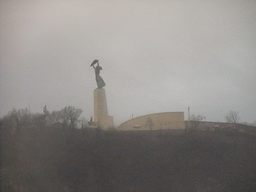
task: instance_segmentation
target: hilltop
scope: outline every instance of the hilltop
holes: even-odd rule
[[[89,129],[76,129],[64,130],[60,127],[41,128],[37,127],[31,127],[23,130],[20,135],[10,134],[3,124],[2,141],[2,159],[3,191],[65,191],[69,192],[76,191],[96,192],[103,191],[121,192],[141,191],[164,191],[199,191],[256,191],[256,137],[244,133],[218,132],[208,132],[196,131],[177,134],[171,132],[151,131],[139,132],[105,131],[99,132]]]

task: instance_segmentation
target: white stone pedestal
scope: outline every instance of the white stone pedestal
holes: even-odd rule
[[[94,123],[101,128],[105,130],[113,127],[113,118],[112,116],[108,116],[107,103],[105,91],[106,90],[102,88],[98,88],[94,90]]]

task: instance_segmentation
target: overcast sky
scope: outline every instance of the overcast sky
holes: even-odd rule
[[[106,91],[109,115],[113,116],[115,126],[131,118],[152,113],[175,111],[183,111],[187,119],[187,110],[189,106],[192,114],[200,114],[206,117],[206,121],[225,121],[225,117],[230,110],[238,111],[242,122],[253,123],[256,119],[256,1],[252,0],[198,0],[134,1],[48,0],[2,0],[0,14],[0,37],[1,47],[0,54],[1,96],[0,117],[5,116],[12,108],[20,109],[30,106],[31,112],[42,112],[45,104],[49,111],[59,110],[67,106],[72,106],[83,109],[82,115],[88,119],[93,115],[93,91],[96,87],[94,70],[90,65],[94,59],[99,59],[102,68],[101,75],[106,84]]]

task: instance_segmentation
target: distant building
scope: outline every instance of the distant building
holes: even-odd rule
[[[134,118],[127,121],[121,124],[117,129],[118,130],[135,130],[133,131],[140,130],[150,130],[169,129],[185,129],[184,112],[165,112],[163,113],[158,113],[150,114]]]

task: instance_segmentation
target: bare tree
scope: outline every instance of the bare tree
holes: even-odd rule
[[[59,111],[52,111],[47,117],[47,123],[52,126],[53,125],[57,124],[58,123],[62,123],[62,119],[61,112]]]
[[[46,118],[47,125],[49,125],[51,126],[59,123],[63,125],[65,127],[75,128],[77,125],[78,119],[83,110],[79,109],[76,109],[76,108],[72,106],[68,106],[63,109],[59,111],[52,111],[50,114],[48,111]]]
[[[14,109],[8,113],[8,115],[3,118],[5,119],[9,119],[11,122],[12,120],[13,128],[17,133],[20,133],[21,129],[22,128],[30,126],[32,122],[32,118],[31,114],[27,108],[23,109],[19,109],[19,110]]]
[[[230,111],[226,117],[227,122],[231,123],[236,124],[238,123],[240,118],[238,112],[234,111]]]
[[[76,108],[72,106],[67,106],[69,107],[66,107],[60,111],[61,115],[61,117],[63,125],[65,125],[71,128],[75,128],[77,124],[78,119],[80,115],[83,111],[80,109],[76,109]]]
[[[192,129],[197,129],[199,125],[204,118],[205,117],[199,114],[198,115],[192,114],[190,118],[190,122]]]

